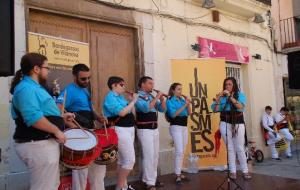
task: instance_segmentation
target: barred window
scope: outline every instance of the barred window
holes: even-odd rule
[[[226,66],[226,77],[234,77],[237,81],[239,89],[242,89],[242,85],[241,83],[242,79],[241,74],[241,66],[239,65],[227,63]]]

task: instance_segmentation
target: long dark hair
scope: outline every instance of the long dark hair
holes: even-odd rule
[[[240,91],[236,80],[234,77],[228,77],[224,80],[223,85],[223,90],[227,89],[226,88],[226,85],[225,85],[227,81],[230,81],[228,80],[232,81],[233,85],[233,89],[232,90],[234,93],[233,97],[237,100],[238,100],[238,96]]]
[[[47,57],[38,53],[26,53],[21,59],[20,65],[21,69],[17,71],[12,81],[10,89],[10,93],[13,94],[14,92],[14,90],[18,83],[22,80],[23,76],[29,76],[31,71],[36,66],[42,67],[44,63],[47,59]]]
[[[174,92],[177,86],[182,85],[179,83],[175,83],[171,84],[171,85],[169,89],[168,94],[170,98],[173,96],[174,96]]]

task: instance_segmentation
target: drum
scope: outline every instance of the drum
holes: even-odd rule
[[[282,151],[286,149],[287,149],[287,144],[285,140],[284,139],[283,137],[282,139],[275,143],[275,146],[278,151]]]
[[[64,133],[67,139],[66,143],[61,147],[61,160],[62,164],[68,168],[73,169],[83,169],[89,166],[94,160],[94,159],[98,157],[101,151],[101,147],[97,146],[98,142],[98,139],[96,135],[92,132],[88,130],[84,129],[79,129],[75,128],[77,129],[68,129],[64,131]]]
[[[99,156],[95,159],[95,163],[99,165],[108,165],[113,163],[117,160],[118,144],[118,138],[114,128],[109,128],[106,130],[107,132],[107,136],[106,134],[105,129],[100,129],[94,130],[94,131],[97,136],[99,140],[98,146],[101,147],[102,151]]]

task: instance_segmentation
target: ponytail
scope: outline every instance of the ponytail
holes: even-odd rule
[[[42,67],[42,66],[47,59],[45,56],[38,53],[28,53],[23,56],[22,56],[20,64],[21,69],[16,72],[15,76],[12,81],[10,89],[10,93],[13,94],[16,86],[22,79],[23,77],[23,75],[28,76],[30,75],[30,73],[34,67],[35,66],[37,66]]]
[[[22,79],[23,78],[23,74],[21,70],[21,69],[17,71],[12,81],[10,89],[9,93],[10,92],[12,94],[14,93],[14,89],[17,85]]]

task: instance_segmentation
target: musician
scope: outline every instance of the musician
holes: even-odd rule
[[[283,107],[279,110],[281,111],[275,116],[275,121],[277,125],[277,130],[278,128],[279,133],[283,135],[286,141],[288,146],[285,152],[287,158],[292,158],[291,147],[291,141],[294,139],[292,135],[289,131],[288,125],[289,119],[289,109],[285,107]]]
[[[100,123],[104,122],[104,118],[95,112],[92,105],[90,91],[89,93],[88,89],[90,82],[90,69],[84,64],[77,64],[73,66],[72,71],[74,82],[68,85],[61,93],[57,100],[57,102],[61,107],[64,101],[65,103],[65,109],[69,112],[75,113],[75,120],[83,127],[90,130],[93,130],[95,126],[94,123],[97,119]],[[78,170],[72,170],[72,190],[85,190],[87,182],[87,177],[89,180],[91,190],[104,190],[104,179],[106,171],[106,165],[99,165],[92,163],[89,167],[84,169]],[[66,94],[66,99],[64,100],[65,92]]]
[[[251,179],[251,175],[248,173],[248,169],[244,146],[245,142],[245,124],[243,114],[246,104],[246,97],[244,93],[240,92],[235,78],[229,77],[224,80],[223,85],[223,91],[216,95],[216,97],[211,106],[211,109],[215,112],[221,112],[220,117],[221,120],[220,125],[220,131],[225,144],[227,139],[228,146],[227,146],[229,161],[230,179],[237,179],[236,170],[236,156],[237,154],[243,175],[244,180]],[[225,131],[227,127],[227,132]]]
[[[267,141],[267,143],[270,147],[272,155],[272,159],[279,161],[281,161],[281,158],[279,158],[277,148],[276,150],[275,143],[277,142],[281,139],[279,134],[277,133],[275,127],[274,129],[275,124],[274,119],[272,116],[271,111],[272,113],[272,107],[270,106],[266,106],[265,108],[265,112],[262,118],[262,124],[264,128],[265,133],[267,133],[268,139],[266,139]]]
[[[172,138],[174,142],[175,150],[175,173],[176,177],[175,181],[177,185],[182,184],[182,181],[189,181],[189,179],[181,173],[181,171],[185,148],[188,142],[188,135],[187,120],[189,115],[191,114],[190,99],[186,99],[182,97],[182,85],[179,83],[173,83],[170,87],[168,95],[170,96],[166,103],[167,107],[167,112],[166,112],[169,123],[170,121],[170,126],[169,131]]]
[[[125,91],[125,83],[123,79],[119,77],[115,76],[111,76],[108,80],[107,84],[110,90],[106,96],[103,103],[103,110],[104,116],[108,118],[109,126],[114,126],[118,137],[118,179],[117,183],[116,190],[134,190],[134,188],[127,184],[127,178],[131,170],[133,169],[135,162],[134,137],[135,137],[134,118],[133,111],[134,113],[134,105],[137,100],[137,94],[134,93],[130,102],[127,101],[123,95]]]
[[[158,187],[164,186],[162,182],[157,181],[157,172],[159,152],[159,133],[157,123],[157,112],[166,112],[166,102],[161,92],[158,92],[154,98],[151,94],[152,90],[153,90],[154,82],[152,78],[147,76],[143,76],[139,81],[138,86],[140,89],[138,92],[139,96],[138,100],[135,105],[136,109],[137,121],[137,133],[139,140],[141,144],[143,157],[142,163],[143,167],[143,175],[142,180],[145,184],[146,189],[150,190],[154,190]]]
[[[43,189],[52,190],[57,190],[60,182],[59,175],[59,143],[64,143],[67,139],[60,129],[64,127],[64,120],[72,120],[73,114],[66,113],[61,118],[61,113],[53,99],[43,86],[46,82],[49,72],[48,62],[46,57],[40,54],[34,53],[28,53],[22,57],[20,65],[21,69],[17,71],[11,86],[10,92],[13,96],[11,109],[11,113],[16,125],[16,129],[13,137],[15,141],[15,148],[18,155],[29,169],[30,179],[30,190],[39,190]]]

